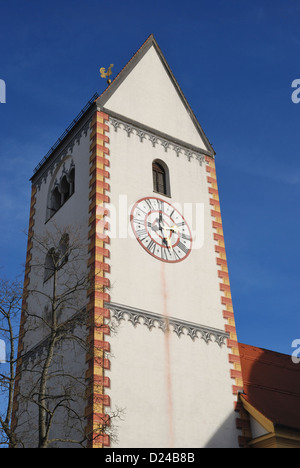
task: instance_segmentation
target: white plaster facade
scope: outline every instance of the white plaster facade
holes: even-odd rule
[[[196,156],[208,148],[164,65],[156,48],[152,45],[110,97],[101,104],[106,113],[112,115],[110,129],[110,202],[113,207],[127,207],[128,237],[122,238],[117,234],[124,233],[123,212],[117,220],[116,229],[111,228],[110,262],[111,302],[115,303],[223,330],[224,324],[211,218],[205,161]],[[234,400],[226,345],[220,346],[213,341],[207,343],[198,336],[194,341],[185,333],[179,337],[172,331],[164,334],[157,326],[149,330],[141,317],[135,328],[130,322],[121,320],[117,334],[111,338],[111,369],[108,373],[112,383],[109,392],[112,404],[125,409],[125,418],[119,425],[119,439],[116,447],[237,447],[238,441],[235,427]],[[157,196],[178,207],[189,221],[194,235],[194,247],[190,255],[182,262],[170,264],[155,259],[142,248],[132,234],[129,222],[130,209],[138,199]],[[152,161],[161,159],[169,168],[171,198],[153,192]],[[180,152],[174,150],[174,144],[178,139],[182,144]],[[194,152],[192,158],[186,151],[192,147]],[[151,139],[152,135],[161,136],[157,141]],[[170,143],[166,149],[163,144],[166,140]],[[141,138],[141,131],[145,130],[145,135]]]

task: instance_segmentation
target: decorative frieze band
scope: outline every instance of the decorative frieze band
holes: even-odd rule
[[[210,341],[215,342],[220,346],[225,345],[225,340],[229,337],[228,333],[222,330],[206,326],[171,317],[165,317],[159,314],[110,302],[105,304],[105,307],[111,310],[113,317],[119,322],[125,319],[125,315],[128,315],[128,320],[132,323],[135,328],[137,324],[145,324],[150,331],[153,328],[159,328],[164,332],[166,332],[168,326],[171,327],[178,337],[187,331],[187,335],[193,340],[197,338],[203,339],[208,344]]]
[[[141,142],[147,140],[151,143],[154,148],[157,145],[162,145],[165,151],[172,150],[174,151],[177,157],[179,157],[181,153],[186,156],[189,162],[194,158],[198,161],[201,166],[204,161],[205,163],[205,155],[179,144],[169,139],[156,134],[146,129],[139,128],[138,126],[131,123],[125,122],[118,118],[110,116],[109,120],[115,131],[121,128],[126,131],[128,138],[133,134],[138,136]]]
[[[49,334],[39,342],[33,347],[29,349],[21,355],[22,359],[21,366],[22,366],[22,370],[26,370],[29,364],[36,365],[41,359],[45,358],[45,351],[49,347],[50,334]],[[76,327],[86,327],[86,308],[84,307],[76,313],[66,321],[62,323],[58,329],[57,334],[58,338],[62,337],[60,342],[66,341],[66,338],[63,336],[68,336],[73,335]]]

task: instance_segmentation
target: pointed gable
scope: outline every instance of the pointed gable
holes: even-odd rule
[[[97,103],[102,109],[109,113],[113,113],[157,131],[175,139],[193,146],[212,156],[214,152],[183,94],[152,34],[119,74],[103,94],[98,98]]]

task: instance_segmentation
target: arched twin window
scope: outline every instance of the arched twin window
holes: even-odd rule
[[[45,259],[44,270],[44,282],[48,280],[54,273],[62,268],[64,264],[68,262],[69,256],[69,234],[64,232],[59,242],[57,250],[53,247],[48,251]]]
[[[60,178],[59,182],[56,181],[55,185],[51,192],[50,197],[48,211],[48,216],[51,217],[55,212],[59,210],[60,207],[64,205],[64,204],[73,194],[75,190],[75,168],[72,164],[69,171],[64,173]]]
[[[170,189],[170,184],[169,171],[167,166],[163,161],[159,160],[154,160],[152,164],[153,184],[153,190],[158,193],[168,196],[171,196]]]

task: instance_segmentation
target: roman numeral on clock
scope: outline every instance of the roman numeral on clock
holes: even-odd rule
[[[183,239],[191,241],[191,237],[183,233],[181,233],[180,237]]]
[[[156,247],[156,243],[152,240],[149,240],[151,241],[147,244],[147,248],[150,252],[154,253]]]
[[[164,260],[168,260],[168,249],[164,248],[166,247],[161,246],[161,258]]]
[[[152,205],[151,200],[147,199],[144,200],[147,206],[147,209],[148,207],[151,211],[155,209],[156,208]]]
[[[143,240],[146,236],[147,238],[148,234],[146,230],[147,229],[140,229],[142,230],[137,230],[136,232],[140,239]]]
[[[177,247],[181,250],[186,254],[189,252],[189,249],[181,242],[180,241],[177,245]]]

